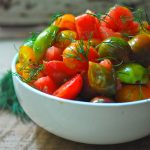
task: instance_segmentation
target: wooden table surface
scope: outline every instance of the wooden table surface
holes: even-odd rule
[[[52,134],[41,128],[32,122],[22,122],[20,119],[6,111],[4,111],[0,110],[0,150],[150,150],[150,136],[144,138],[133,142],[123,144],[113,145],[91,145],[78,143],[66,140],[56,136]],[[19,47],[21,41],[17,41],[13,40],[14,41],[0,41],[0,75],[2,76],[3,73],[7,71],[10,67],[11,61],[13,57],[16,52],[14,46],[15,44],[15,47]]]

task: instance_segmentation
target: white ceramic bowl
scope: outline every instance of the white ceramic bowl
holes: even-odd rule
[[[83,143],[96,144],[111,144],[122,143],[135,140],[141,138],[150,134],[150,99],[135,102],[123,103],[97,103],[99,104],[92,103],[75,101],[62,99],[57,97],[46,94],[35,89],[20,80],[17,76],[13,76],[13,80],[16,93],[21,105],[25,111],[30,117],[33,121],[43,128],[56,135],[70,140],[79,142]],[[12,67],[12,71],[16,73],[15,67],[17,55],[13,58]]]

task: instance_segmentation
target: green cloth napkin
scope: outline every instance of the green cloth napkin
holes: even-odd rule
[[[7,110],[12,113],[18,117],[23,121],[30,121],[30,119],[24,111],[21,106],[18,100],[14,89],[12,77],[12,73],[13,72],[9,71],[0,79],[0,109],[3,110]]]

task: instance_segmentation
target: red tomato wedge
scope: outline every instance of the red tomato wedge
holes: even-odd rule
[[[55,61],[50,61],[46,62],[48,61],[43,61],[44,69],[44,73],[52,78],[54,81],[55,82],[59,85],[60,85],[69,78],[73,75],[74,75],[77,73],[73,71],[75,70],[73,70],[69,69],[64,63],[63,61],[57,61],[53,60]]]
[[[111,29],[116,32],[127,33],[132,34],[136,34],[138,30],[139,26],[138,23],[133,21],[133,15],[131,11],[127,8],[123,6],[122,6],[117,5],[110,9],[110,10],[106,16],[104,18],[103,16],[103,21],[101,23],[102,26],[105,26]]]
[[[37,79],[33,84],[35,87],[37,89],[43,92],[48,94],[52,94],[57,88],[57,86],[53,80],[48,76],[44,77],[42,77]]]
[[[76,97],[80,92],[82,88],[83,84],[83,80],[80,74],[75,75],[73,78],[72,78],[57,89],[53,94],[53,95],[61,98],[70,99],[75,99]]]
[[[61,49],[54,46],[53,46],[49,48],[48,48],[46,52],[45,58],[47,61],[56,60],[62,60],[62,50]]]
[[[100,24],[98,19],[91,14],[92,15],[88,14],[85,14],[81,15],[77,17],[76,16],[75,22],[77,31],[79,38],[79,39],[86,40],[87,40],[92,37],[94,39],[101,39],[100,34],[99,28]]]

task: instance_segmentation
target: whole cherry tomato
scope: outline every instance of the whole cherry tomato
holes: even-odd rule
[[[126,64],[122,66],[117,70],[116,74],[118,79],[122,82],[128,84],[147,84],[149,80],[148,70],[141,65],[136,63],[129,63],[127,64]]]
[[[99,47],[98,52],[101,57],[102,58],[106,58],[111,59],[114,64],[124,63],[128,62],[131,56],[132,52],[130,47],[128,43],[128,42],[121,38],[115,37],[111,37],[107,39],[102,42]]]
[[[96,62],[99,57],[99,56],[96,50],[91,46],[82,41],[77,41],[79,42],[73,43],[69,46],[63,51],[63,62],[65,63],[68,68],[76,70],[78,72],[87,71],[88,67],[88,61],[92,61]]]
[[[146,34],[139,34],[135,36],[128,42],[131,47],[131,49],[133,52],[133,60],[145,66],[146,67],[148,67],[150,64],[150,36],[149,36]]]
[[[125,34],[134,35],[137,33],[138,33],[139,29],[139,25],[136,21],[135,23],[133,19],[133,15],[132,13],[128,8],[123,6],[116,5],[110,9],[108,13],[109,14],[104,15],[102,19],[101,18],[102,22],[101,25],[104,26],[105,26],[111,29],[116,32],[127,33]]]

